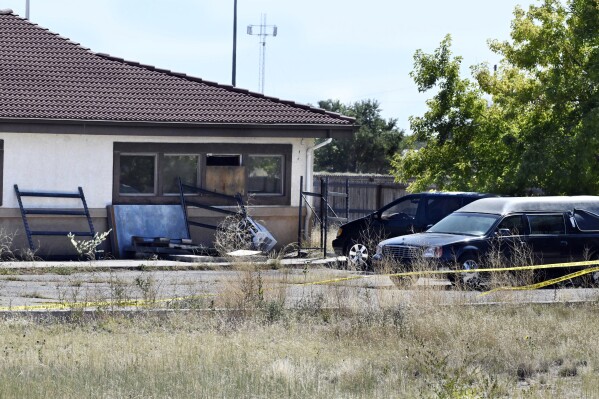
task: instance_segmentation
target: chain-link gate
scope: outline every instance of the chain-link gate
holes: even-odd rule
[[[322,250],[324,258],[327,256],[327,250],[328,230],[330,222],[339,222],[343,223],[349,221],[349,179],[346,179],[345,189],[346,193],[329,191],[329,184],[328,177],[324,177],[320,179],[320,193],[305,191],[303,190],[304,184],[303,176],[300,176],[300,183],[299,212],[298,221],[298,257],[301,256],[301,249],[315,249]],[[305,228],[306,221],[312,214],[320,227],[320,247],[306,247],[302,248],[302,240],[306,239],[308,235]],[[340,217],[330,205],[329,197],[341,197],[345,198],[345,217]],[[319,210],[317,213],[308,199],[308,197],[317,198],[320,202]],[[304,204],[306,207],[306,211],[304,215]]]

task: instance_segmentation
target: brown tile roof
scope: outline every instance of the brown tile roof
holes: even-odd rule
[[[224,124],[268,124],[352,126],[354,119],[319,109],[257,94],[227,85],[223,85],[94,52],[13,14],[11,10],[0,10],[0,119],[38,119],[160,122]]]

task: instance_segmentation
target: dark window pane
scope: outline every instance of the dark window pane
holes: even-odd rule
[[[402,200],[396,204],[389,208],[384,211],[381,215],[383,219],[387,219],[394,216],[398,214],[404,214],[410,217],[415,218],[420,200],[419,196],[415,198],[407,198]]]
[[[497,228],[497,231],[508,229],[511,235],[522,235],[526,234],[526,225],[524,220],[521,215],[516,215],[507,217],[502,221],[500,223]]]
[[[461,198],[457,197],[439,197],[437,198],[430,198],[427,202],[426,215],[427,213],[427,220],[432,224],[436,223],[444,217],[448,215],[461,207]]]
[[[220,155],[208,154],[206,157],[206,166],[241,166],[241,155]]]
[[[249,181],[248,182],[248,190],[250,193],[261,194],[282,194],[282,189],[283,185],[282,180],[282,172],[283,164],[281,156],[249,156],[247,164]]]
[[[198,171],[199,157],[196,155],[165,155],[163,159],[162,171],[163,183],[163,193],[168,194],[179,193],[178,181],[179,176],[185,185],[198,186]]]
[[[599,231],[599,215],[594,213],[583,210],[574,209],[574,217],[576,224],[581,231]]]
[[[120,155],[120,179],[119,194],[155,194],[155,156],[151,155]]]
[[[565,225],[563,215],[530,215],[528,216],[531,232],[531,234],[565,234]]]

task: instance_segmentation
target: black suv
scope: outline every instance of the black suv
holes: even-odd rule
[[[492,196],[487,194],[464,192],[424,192],[404,196],[395,200],[373,213],[340,226],[336,238],[332,244],[336,254],[345,255],[350,266],[360,269],[366,268],[369,264],[370,257],[379,241],[389,237],[393,237],[423,231],[449,214],[469,203],[482,198]]]
[[[472,203],[449,215],[423,233],[409,235],[384,240],[377,247],[377,253],[373,258],[375,262],[390,258],[408,267],[417,260],[426,258],[439,268],[458,268],[474,271],[471,273],[449,274],[450,280],[455,280],[458,275],[464,284],[473,286],[484,285],[486,278],[473,270],[488,263],[491,254],[495,258],[500,255],[507,267],[516,254],[526,248],[526,259],[536,264],[555,264],[564,262],[599,259],[599,196],[590,196],[556,197],[545,197],[486,198]],[[538,269],[537,280],[543,280],[564,275],[577,269],[567,268]],[[594,283],[599,282],[599,272],[591,276]]]

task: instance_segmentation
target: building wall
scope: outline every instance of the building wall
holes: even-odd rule
[[[285,206],[249,207],[248,212],[255,220],[266,226],[278,242],[277,249],[297,240],[298,207]],[[17,209],[0,209],[0,243],[4,244],[6,239],[10,237],[13,251],[22,252],[29,248],[20,213]],[[88,227],[84,218],[33,215],[29,217],[30,226],[34,229],[43,230],[85,231]],[[43,258],[48,256],[61,255],[77,255],[66,235],[55,237],[33,237],[35,247],[40,249],[35,253]],[[206,210],[194,208],[189,210],[190,219],[207,224],[217,225],[223,221],[225,217]],[[215,230],[191,226],[190,230],[193,241],[198,245],[211,246],[214,239]],[[99,232],[108,231],[107,213],[106,209],[90,209],[95,230]],[[103,248],[109,256],[112,251],[107,240]]]
[[[3,208],[18,208],[13,185],[18,184],[21,190],[76,191],[78,186],[82,186],[90,208],[103,208],[112,202],[113,156],[113,142],[216,143],[241,143],[246,139],[209,137],[152,137],[130,136],[103,136],[44,134],[4,134],[0,135],[4,142]],[[293,144],[291,183],[291,206],[297,206],[299,202],[299,180],[306,172],[306,149],[313,144],[313,139],[253,138],[251,144]]]
[[[98,231],[106,231],[106,206],[112,203],[113,175],[113,142],[194,143],[243,143],[246,139],[226,137],[160,137],[95,135],[52,134],[1,133],[0,137],[4,142],[3,196],[0,211],[0,223],[2,228],[17,234],[16,242],[19,248],[25,247],[26,242],[18,209],[18,204],[13,185],[18,184],[20,190],[76,192],[78,186],[82,187]],[[295,241],[297,236],[297,207],[299,203],[299,186],[300,176],[305,176],[307,164],[307,149],[314,144],[314,139],[274,138],[260,138],[251,138],[251,144],[292,144],[292,157],[291,186],[291,204],[287,206],[273,206],[255,207],[256,219],[262,221],[274,234],[280,245]],[[78,200],[47,200],[28,198],[26,206],[37,207],[63,207],[78,206]],[[40,241],[42,254],[46,252],[53,253],[59,252],[63,244],[68,247],[68,240],[59,240],[44,248],[45,239]],[[60,225],[69,225],[68,218],[31,217],[43,224]],[[204,232],[194,232],[194,236],[203,238],[211,235]],[[191,215],[201,218],[209,217],[196,212]]]

